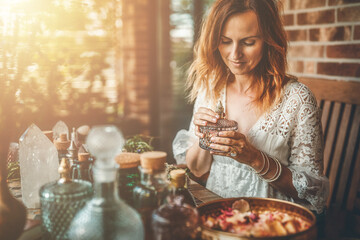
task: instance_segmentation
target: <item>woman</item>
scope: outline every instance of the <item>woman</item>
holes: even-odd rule
[[[271,197],[296,202],[318,213],[323,211],[328,194],[328,180],[323,175],[323,156],[320,114],[315,98],[307,87],[285,73],[287,46],[286,36],[275,0],[218,0],[214,4],[203,26],[199,40],[195,47],[195,59],[190,68],[187,84],[190,90],[190,100],[195,101],[194,112],[189,131],[181,130],[177,135],[173,143],[174,154],[178,163],[185,163],[194,175],[200,176],[210,171],[206,186],[210,190],[223,197]],[[221,154],[199,148],[198,139],[203,136],[199,131],[199,126],[204,126],[209,122],[215,123],[219,117],[214,111],[216,104],[220,100],[224,106],[226,117],[238,123],[238,131],[224,131],[212,138],[211,148],[223,151]]]

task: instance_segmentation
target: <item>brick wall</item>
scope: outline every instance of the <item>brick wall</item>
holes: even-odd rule
[[[154,46],[153,36],[151,33],[154,25],[149,11],[152,7],[150,1],[144,0],[132,0],[134,1],[122,0],[122,21],[123,25],[122,36],[122,43],[121,50],[123,54],[123,74],[122,95],[124,103],[124,116],[125,126],[122,127],[125,132],[130,135],[139,133],[150,134],[151,116],[151,95],[150,86],[152,85],[154,68],[151,57]]]
[[[290,44],[288,55],[289,65],[289,73],[293,74],[298,77],[315,78],[334,80],[360,81],[360,0],[282,0],[284,5],[284,17],[285,27]]]

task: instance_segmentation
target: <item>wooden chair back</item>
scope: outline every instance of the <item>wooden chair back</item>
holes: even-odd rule
[[[330,184],[330,195],[328,199],[327,207],[334,206],[351,211],[354,209],[355,203],[360,201],[360,149],[359,151],[360,142],[360,82],[352,82],[304,78],[298,80],[308,86],[314,94],[322,111],[321,121],[324,138],[324,174],[329,178]]]

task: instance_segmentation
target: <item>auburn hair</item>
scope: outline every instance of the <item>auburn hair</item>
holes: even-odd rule
[[[248,11],[253,11],[257,16],[261,36],[264,42],[263,53],[262,59],[254,69],[255,78],[250,87],[254,89],[256,97],[253,102],[258,109],[262,112],[266,111],[275,103],[280,99],[282,88],[288,81],[290,76],[286,75],[286,68],[287,40],[286,35],[280,15],[279,10],[281,6],[276,0],[217,0],[211,8],[207,17],[203,22],[200,36],[194,47],[194,60],[189,69],[188,76],[186,83],[186,88],[189,92],[188,98],[192,103],[196,98],[201,88],[206,90],[205,96],[211,100],[215,100],[219,98],[220,92],[230,78],[234,78],[234,76],[228,69],[221,57],[218,47],[220,43],[222,30],[227,20],[231,15]]]

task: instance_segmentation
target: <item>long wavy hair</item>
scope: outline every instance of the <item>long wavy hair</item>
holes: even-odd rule
[[[280,99],[282,88],[290,78],[285,74],[287,62],[286,58],[287,50],[287,38],[279,12],[281,5],[275,0],[217,0],[213,5],[207,17],[203,22],[200,36],[194,47],[194,60],[189,69],[188,77],[186,83],[186,88],[189,92],[188,98],[192,103],[196,98],[201,88],[205,89],[206,93],[206,97],[210,100],[215,100],[219,98],[220,91],[229,79],[234,79],[234,75],[229,70],[221,57],[218,47],[220,43],[221,34],[226,21],[231,15],[248,11],[252,11],[257,15],[260,33],[264,42],[263,55],[261,60],[253,71],[255,75],[254,81],[250,86],[255,92],[255,98],[253,102],[258,109],[262,112],[267,110]]]

